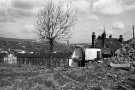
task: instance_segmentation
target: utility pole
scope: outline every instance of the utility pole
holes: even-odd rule
[[[104,26],[104,31],[102,35],[103,43],[103,48],[105,48],[105,44],[106,34],[106,30]]]
[[[134,38],[134,25],[132,26],[133,30],[133,40]]]
[[[67,44],[69,47],[69,40],[67,40]]]

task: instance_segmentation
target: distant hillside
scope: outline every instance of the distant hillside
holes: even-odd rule
[[[10,38],[0,37],[0,40],[13,41],[36,41],[32,39],[22,39]]]
[[[5,50],[9,49],[7,48],[15,49],[19,49],[31,51],[38,51],[47,52],[49,48],[49,45],[47,41],[43,41],[37,42],[36,40],[26,39],[22,39],[8,38],[0,37],[0,48],[1,48]],[[68,48],[66,44],[55,42],[54,45],[54,50],[60,51],[64,51],[69,49]]]

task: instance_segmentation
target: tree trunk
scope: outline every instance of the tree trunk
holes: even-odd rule
[[[53,39],[49,39],[49,52],[53,52],[54,44],[54,40]]]
[[[54,39],[48,39],[49,41],[49,52],[53,52],[54,44]],[[48,68],[51,68],[51,65],[52,53],[49,53],[49,58],[48,65],[47,63]]]

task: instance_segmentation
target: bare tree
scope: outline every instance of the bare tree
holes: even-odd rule
[[[75,14],[69,3],[65,5],[66,4],[57,4],[51,1],[52,2],[48,2],[46,6],[38,13],[37,24],[38,29],[39,33],[39,37],[40,35],[41,39],[42,39],[46,40],[45,39],[49,41],[50,49],[50,51],[53,51],[54,43],[54,41],[60,40],[64,38],[69,38],[70,34],[71,35],[70,31],[71,27],[74,23],[75,19]]]

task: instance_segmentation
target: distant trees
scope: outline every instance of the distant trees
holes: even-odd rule
[[[70,31],[71,27],[74,23],[76,18],[75,19],[75,14],[71,8],[70,4],[69,3],[65,4],[66,3],[61,4],[57,4],[51,1],[46,3],[48,4],[41,10],[40,11],[37,16],[37,23],[36,23],[40,38],[45,40],[45,39],[49,41],[49,46],[50,46],[49,48],[51,52],[53,51],[54,43],[54,41],[63,39],[64,38],[69,38],[71,34]]]

